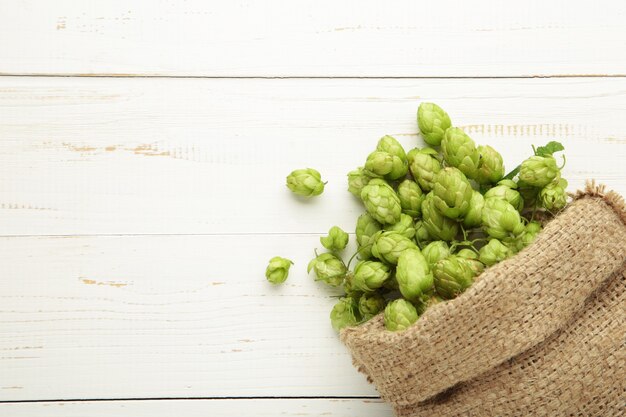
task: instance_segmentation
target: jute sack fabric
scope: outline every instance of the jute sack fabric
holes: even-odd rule
[[[355,366],[374,383],[383,399],[392,405],[397,416],[625,416],[626,400],[626,213],[623,199],[614,192],[604,193],[604,187],[588,184],[586,190],[577,193],[572,203],[545,227],[534,243],[513,257],[487,269],[468,290],[456,299],[433,306],[410,328],[402,332],[385,331],[382,314],[360,326],[344,329],[340,337],[351,352]]]

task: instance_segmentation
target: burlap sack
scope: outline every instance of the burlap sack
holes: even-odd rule
[[[626,416],[626,213],[623,200],[619,195],[589,183],[586,190],[577,194],[574,202],[546,226],[534,243],[512,258],[487,269],[472,287],[456,299],[433,306],[409,329],[403,332],[386,332],[380,315],[361,326],[342,330],[341,337],[353,356],[354,364],[374,383],[383,399],[391,403],[397,416]]]

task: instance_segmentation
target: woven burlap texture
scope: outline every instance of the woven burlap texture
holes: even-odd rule
[[[470,289],[457,298],[431,307],[411,328],[402,332],[385,331],[381,315],[360,326],[344,329],[340,337],[351,352],[355,366],[375,384],[382,398],[392,405],[397,416],[609,416],[624,415],[626,396],[626,213],[622,197],[613,192],[605,193],[604,187],[592,183],[575,195],[573,202],[544,228],[534,243],[513,257],[487,269]]]

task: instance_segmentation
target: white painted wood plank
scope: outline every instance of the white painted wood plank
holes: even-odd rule
[[[377,396],[376,392],[352,366],[349,355],[330,326],[329,313],[337,294],[306,275],[306,266],[319,242],[316,235],[278,235],[274,236],[122,236],[96,237],[0,237],[0,400],[99,398],[225,397],[240,396]],[[273,287],[264,279],[266,261],[277,254],[294,260],[289,280],[281,287]]]
[[[0,404],[0,415],[15,417],[127,417],[147,416],[156,417],[205,417],[209,416],[224,417],[237,417],[246,416],[267,417],[284,416],[288,417],[305,416],[352,417],[393,417],[392,408],[380,400],[342,399],[319,399],[311,400],[291,399],[273,400],[213,400],[173,401],[73,402],[10,404]]]
[[[619,0],[605,0],[593,5],[586,1],[559,0],[555,1],[531,0],[516,2],[485,0],[466,2],[443,0],[435,2],[405,0],[389,3],[372,0],[331,1],[323,0],[254,2],[250,0],[225,1],[115,0],[92,2],[69,0],[50,2],[27,0],[0,3],[0,72],[16,74],[116,74],[222,76],[505,76],[584,74],[626,74],[626,4]]]
[[[346,172],[361,164],[380,136],[392,133],[409,148],[423,143],[417,136],[415,112],[420,101],[436,101],[449,110],[456,125],[463,126],[478,143],[489,143],[502,152],[509,170],[531,153],[531,146],[556,139],[564,142],[568,159],[565,174],[573,191],[591,177],[626,195],[626,79],[384,80],[264,80],[36,78],[0,77],[0,235],[31,234],[254,233],[322,233],[335,223],[350,231],[362,207],[346,190]],[[293,169],[309,166],[319,169],[328,183],[324,195],[305,203],[284,187],[285,176]]]

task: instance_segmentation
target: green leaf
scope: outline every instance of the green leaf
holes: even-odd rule
[[[561,143],[554,141],[550,141],[547,145],[536,148],[535,153],[535,155],[540,156],[549,156],[556,152],[563,151],[564,149],[563,145]]]

